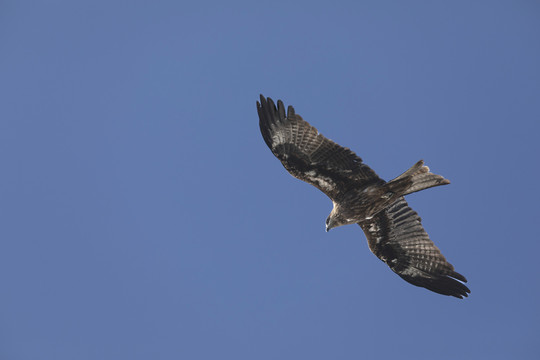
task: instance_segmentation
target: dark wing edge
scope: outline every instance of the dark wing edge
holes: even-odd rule
[[[448,262],[431,240],[421,224],[421,219],[415,211],[410,208],[403,196],[387,209],[377,214],[370,220],[360,224],[367,238],[370,250],[404,280],[414,285],[419,286],[440,294],[462,298],[467,297],[470,292],[469,288],[462,283],[467,282],[465,277],[455,271],[453,266]]]
[[[314,185],[333,200],[353,185],[358,186],[358,182],[378,182],[382,181],[373,170],[363,163],[360,157],[350,150],[339,145],[320,134],[317,129],[297,115],[293,107],[289,105],[286,114],[283,102],[279,99],[276,106],[271,98],[265,98],[260,94],[260,100],[257,104],[260,130],[265,142],[275,156],[281,161],[284,166],[294,177]]]

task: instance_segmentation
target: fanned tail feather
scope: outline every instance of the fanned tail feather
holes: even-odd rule
[[[409,169],[399,176],[388,183],[390,189],[395,188],[400,190],[397,191],[401,196],[406,195],[429,188],[442,185],[450,184],[450,181],[439,175],[431,173],[429,167],[424,165],[424,161],[420,160]]]

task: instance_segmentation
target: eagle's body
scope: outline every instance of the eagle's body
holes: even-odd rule
[[[289,106],[286,115],[283,103],[278,101],[277,108],[270,98],[266,99],[261,95],[260,100],[257,105],[261,133],[266,143],[273,153],[293,176],[309,183],[321,190],[332,200],[334,207],[326,221],[327,231],[335,227],[356,223],[362,228],[367,237],[370,250],[406,281],[441,294],[454,296],[459,298],[466,297],[470,291],[462,282],[466,282],[465,277],[456,272],[429,238],[422,226],[420,218],[408,205],[403,196],[421,190],[450,183],[443,177],[429,172],[429,168],[420,161],[401,175],[387,183],[382,179],[348,148],[344,148],[323,136],[313,127],[296,114],[293,107]]]

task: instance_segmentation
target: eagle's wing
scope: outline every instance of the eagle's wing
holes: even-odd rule
[[[440,294],[454,296],[458,298],[467,297],[470,290],[462,283],[467,281],[465,277],[455,271],[452,265],[448,262],[431,240],[421,224],[421,220],[417,213],[409,207],[406,200],[402,197],[388,208],[374,216],[371,220],[359,224],[365,232],[370,250],[402,278],[413,285],[423,287]]]
[[[266,99],[261,95],[257,106],[261,133],[266,143],[273,153],[293,176],[314,185],[332,199],[336,199],[352,187],[357,187],[362,184],[384,182],[373,170],[363,163],[361,159],[349,149],[341,146],[323,136],[311,125],[296,114],[293,107],[289,105],[286,116],[284,104],[278,99],[277,108],[271,98]]]

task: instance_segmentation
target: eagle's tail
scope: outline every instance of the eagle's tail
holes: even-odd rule
[[[432,187],[449,184],[450,181],[439,175],[431,173],[429,167],[425,166],[423,160],[419,160],[415,165],[396,178],[387,183],[390,189],[396,189],[396,192],[403,196]]]

